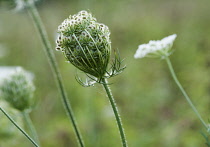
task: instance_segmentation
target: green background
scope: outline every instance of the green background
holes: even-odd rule
[[[111,32],[112,49],[119,49],[122,58],[125,58],[124,63],[127,67],[123,73],[109,80],[112,84],[110,85],[120,111],[129,146],[132,147],[205,147],[205,140],[199,131],[205,131],[202,125],[187,103],[182,94],[175,84],[171,76],[164,60],[147,58],[141,59],[134,59],[133,57],[139,44],[147,43],[150,40],[158,40],[175,33],[178,36],[173,45],[174,52],[170,57],[175,70],[180,81],[206,122],[208,122],[210,111],[210,30],[210,0],[105,0],[43,0],[37,4],[37,7],[47,31],[62,74],[65,86],[79,126],[87,147],[120,147],[121,143],[114,116],[105,93],[101,85],[97,84],[93,87],[85,88],[78,84],[75,79],[75,75],[78,71],[70,64],[66,62],[61,52],[57,52],[54,48],[57,28],[65,18],[82,10],[90,10],[99,22],[106,24],[109,28]],[[2,49],[4,52],[0,58],[0,66],[21,66],[27,70],[33,72],[35,76],[34,80],[36,87],[35,97],[37,101],[31,116],[36,127],[43,147],[77,147],[77,142],[71,124],[68,119],[63,108],[59,93],[54,81],[52,73],[43,49],[42,43],[30,17],[26,10],[15,13],[12,11],[0,10],[0,44],[4,46]],[[7,140],[0,138],[0,147],[27,147],[31,146],[30,142],[17,131],[17,136]]]

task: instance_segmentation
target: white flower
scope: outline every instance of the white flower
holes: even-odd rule
[[[154,40],[149,41],[149,43],[148,44],[144,44],[140,45],[139,46],[134,56],[134,58],[152,57],[159,57],[168,56],[170,54],[169,51],[171,48],[175,39],[177,36],[178,35],[174,34],[172,35],[171,35],[162,39],[163,40],[152,41]]]

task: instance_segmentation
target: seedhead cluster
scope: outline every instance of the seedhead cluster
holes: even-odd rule
[[[31,109],[33,102],[34,101],[33,96],[35,88],[32,82],[32,79],[30,79],[26,72],[21,68],[18,68],[15,72],[8,76],[1,84],[0,89],[1,97],[11,105],[11,106],[20,111],[29,110]]]
[[[106,77],[110,77],[111,75],[107,70],[111,52],[111,48],[110,33],[109,28],[105,25],[96,21],[96,18],[93,17],[92,14],[86,11],[80,11],[80,12],[64,20],[58,28],[58,37],[56,41],[57,45],[56,49],[63,52],[66,59],[76,67],[87,74],[90,79],[99,82],[102,78]],[[115,71],[111,73],[117,73]],[[116,62],[112,65],[117,64]],[[116,69],[116,67],[112,67],[114,68]]]

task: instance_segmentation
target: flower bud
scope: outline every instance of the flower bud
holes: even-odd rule
[[[1,98],[2,98],[10,104],[11,106],[20,111],[29,110],[31,109],[34,101],[33,96],[35,88],[32,82],[32,80],[29,76],[28,73],[21,68],[17,68],[12,74],[8,75],[8,77],[3,80],[0,86],[0,92]]]
[[[111,48],[110,33],[109,28],[105,25],[97,22],[96,19],[92,15],[92,14],[86,11],[81,11],[76,14],[64,20],[58,28],[58,37],[56,41],[57,45],[56,49],[63,52],[66,59],[76,67],[82,71],[99,79],[103,77],[107,71],[108,62],[109,62]]]

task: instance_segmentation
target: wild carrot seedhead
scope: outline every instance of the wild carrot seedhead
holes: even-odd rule
[[[110,33],[109,28],[105,25],[96,21],[96,18],[93,17],[92,14],[86,11],[81,11],[76,14],[64,20],[58,28],[58,37],[56,41],[57,45],[56,49],[63,52],[66,59],[76,67],[87,74],[93,77],[92,79],[99,82],[101,78],[108,76],[110,77],[110,73],[107,70],[111,52],[111,48]],[[116,66],[112,68],[116,68]]]
[[[1,97],[11,105],[11,106],[20,111],[29,110],[31,109],[34,102],[33,96],[35,88],[32,82],[32,79],[29,78],[26,72],[21,68],[17,68],[12,74],[8,75],[8,77],[4,79],[0,86],[0,91]]]

